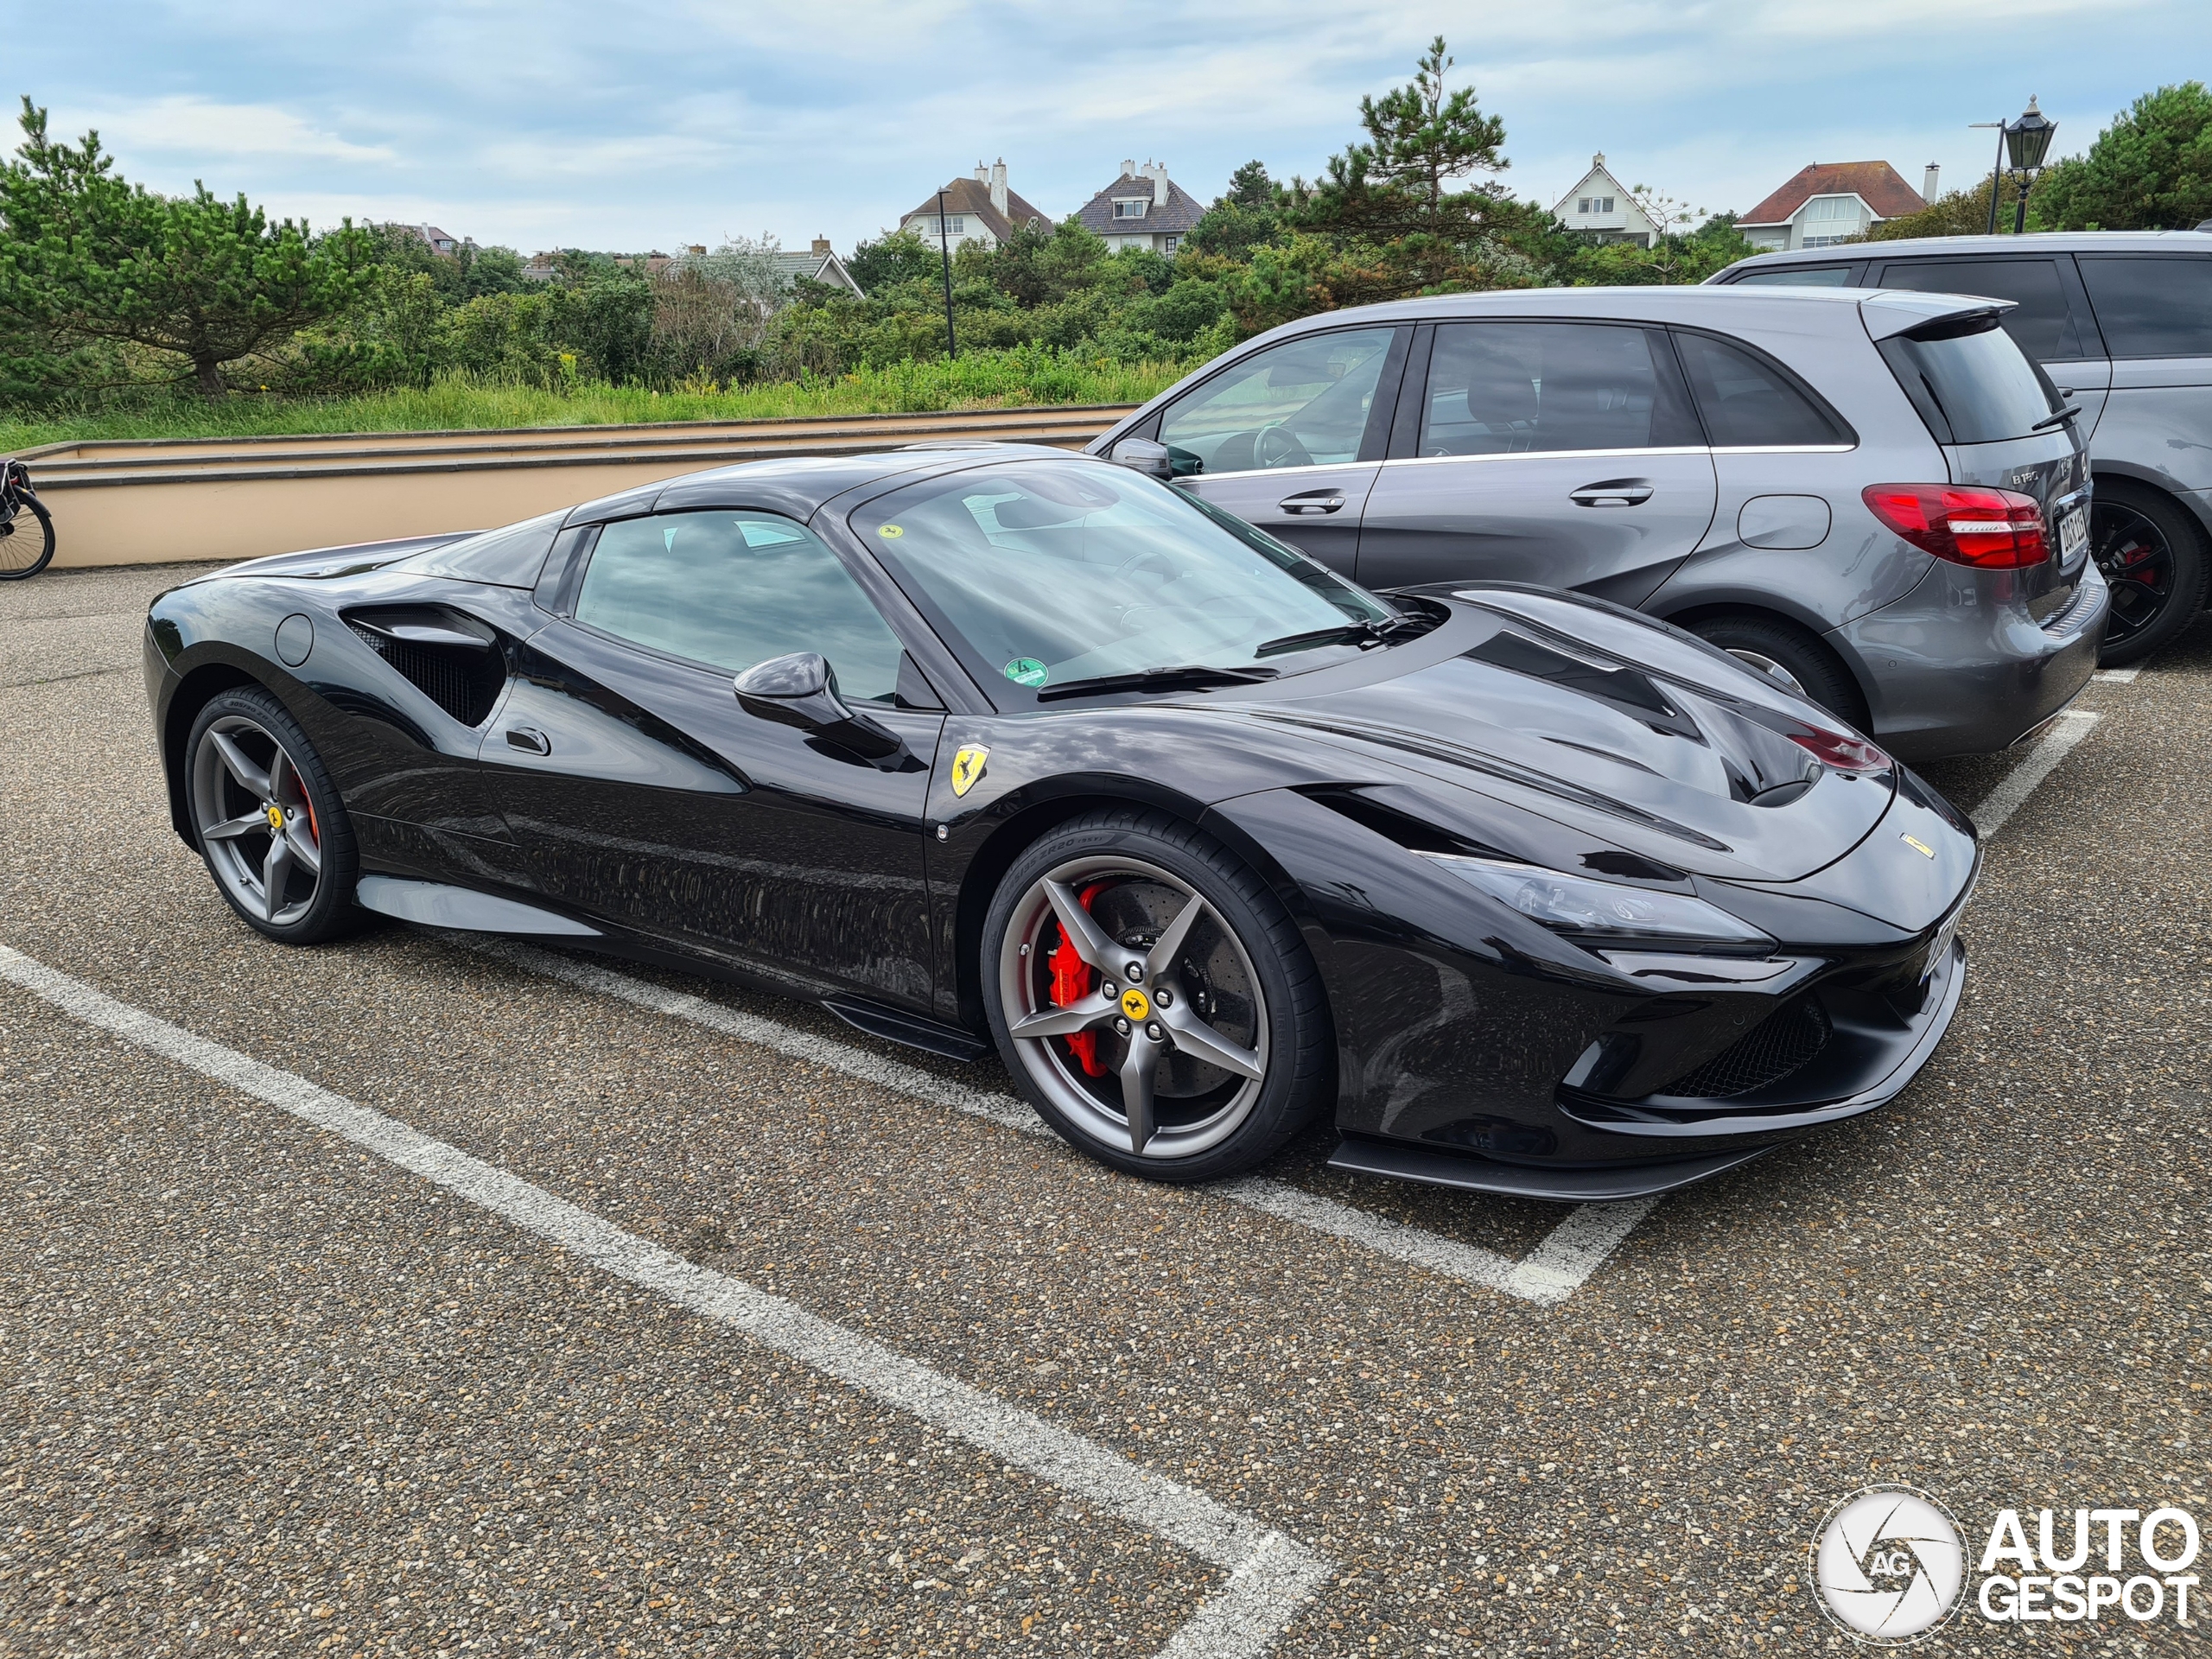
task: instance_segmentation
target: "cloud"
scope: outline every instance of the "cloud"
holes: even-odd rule
[[[167,96],[96,114],[89,124],[98,127],[111,150],[142,151],[161,156],[221,159],[274,156],[357,162],[390,162],[398,160],[398,152],[389,145],[355,143],[311,124],[288,110],[273,105],[221,103],[188,94]]]

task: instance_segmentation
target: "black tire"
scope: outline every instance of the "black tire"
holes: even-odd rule
[[[56,539],[50,513],[36,498],[27,495],[21,499],[19,508],[11,519],[0,525],[0,581],[24,580],[45,569],[54,555]]]
[[[1015,1085],[1053,1128],[1079,1150],[1123,1172],[1159,1181],[1185,1184],[1232,1175],[1265,1160],[1310,1122],[1335,1088],[1333,1032],[1319,976],[1297,926],[1267,884],[1225,847],[1184,822],[1150,810],[1124,807],[1094,810],[1056,828],[1026,851],[1003,877],[987,914],[982,936],[981,978],[991,1030]],[[1018,1041],[1009,1030],[1009,994],[1032,1002],[1050,962],[1043,940],[1066,938],[1043,893],[1047,880],[1093,881],[1090,906],[1112,951],[1147,969],[1147,986],[1157,998],[1165,987],[1179,1006],[1160,1000],[1139,1025],[1166,1038],[1155,1046],[1159,1131],[1142,1153],[1120,1141],[1133,1110],[1121,1074],[1142,1033],[1116,1019],[1096,1027],[1097,1054],[1106,1082],[1088,1080],[1065,1037]],[[1175,921],[1192,895],[1203,903],[1169,962],[1146,959],[1152,943],[1176,931]],[[1242,1076],[1198,1058],[1204,1039],[1217,1039],[1255,1064],[1256,1076]],[[1113,982],[1094,973],[1087,987],[1114,1013]],[[1123,976],[1124,997],[1136,995],[1138,982]],[[1158,927],[1143,926],[1148,904]]]
[[[1862,732],[1867,718],[1864,700],[1847,671],[1830,650],[1804,629],[1781,619],[1746,614],[1713,616],[1692,624],[1689,632],[1760,671],[1773,673],[1770,664],[1781,668],[1800,693]]]
[[[2107,667],[2134,663],[2158,651],[2192,621],[2206,598],[2207,565],[2202,534],[2191,517],[2169,497],[2148,487],[2099,480],[2091,506],[2091,550],[2112,590],[2112,607],[2099,663]]]
[[[320,944],[356,932],[372,918],[353,902],[358,871],[358,845],[341,798],[303,732],[275,696],[254,687],[220,692],[200,710],[188,737],[181,759],[188,813],[196,843],[219,891],[239,918],[269,938],[296,946]],[[302,878],[309,849],[315,861],[311,887]],[[285,817],[283,829],[274,828],[266,816],[272,806]],[[271,863],[280,838],[287,844],[283,860]],[[272,868],[277,899],[268,902]]]

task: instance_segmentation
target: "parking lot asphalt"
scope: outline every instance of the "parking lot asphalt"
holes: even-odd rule
[[[0,984],[0,1653],[1755,1653],[1840,1650],[1806,1583],[1807,1545],[1832,1502],[1872,1482],[1924,1486],[1958,1512],[2175,1503],[2206,1513],[2212,1072],[2212,622],[2127,682],[2094,683],[2076,707],[2096,719],[2003,823],[1965,927],[1971,975],[1953,1034],[1899,1102],[1662,1203],[1535,1297],[1484,1280],[1479,1263],[1539,1262],[1580,1213],[1332,1176],[1319,1134],[1277,1160],[1257,1198],[1128,1180],[993,1114],[1005,1077],[874,1043],[816,1010],[678,975],[619,967],[625,993],[399,925],[313,951],[274,948],[237,922],[168,824],[136,662],[144,603],[176,570],[53,573],[0,593],[0,946],[123,1007],[158,1041]],[[2202,1631],[2107,1616],[2094,1626],[1950,1624],[1923,1652],[2183,1651]],[[1248,1543],[1206,1552],[1206,1516],[1274,1540],[1316,1570],[1241,1635],[1204,1621],[1263,1577]],[[2028,758],[2018,753],[1927,770],[1970,810]],[[383,1116],[353,1139],[282,1103],[298,1095]],[[792,1322],[848,1334],[860,1359],[823,1358]]]

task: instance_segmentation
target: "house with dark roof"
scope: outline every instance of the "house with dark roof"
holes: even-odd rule
[[[1808,165],[1790,181],[1737,220],[1737,229],[1761,251],[1782,251],[1834,245],[1863,235],[1879,223],[1919,212],[1936,194],[1937,172],[1931,165],[1925,176],[1926,196],[1917,192],[1885,161]]]
[[[818,236],[813,238],[809,251],[780,251],[772,257],[776,268],[788,277],[814,280],[859,296],[862,291],[837,255],[834,254],[830,239]]]
[[[941,240],[954,247],[964,241],[975,241],[988,251],[1007,240],[1018,227],[1031,226],[1049,231],[1052,222],[1040,211],[1008,188],[1007,164],[1002,157],[988,168],[979,161],[971,176],[950,181],[943,192],[943,223],[940,226],[938,195],[935,192],[901,219],[900,228],[913,232],[934,246]]]
[[[1173,257],[1185,237],[1205,211],[1202,204],[1171,181],[1164,164],[1148,160],[1141,170],[1132,160],[1122,161],[1119,177],[1091,199],[1077,214],[1083,226],[1106,239],[1111,249],[1141,247]]]

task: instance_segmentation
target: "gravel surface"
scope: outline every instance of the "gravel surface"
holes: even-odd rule
[[[1128,1181],[1058,1147],[391,926],[316,951],[281,950],[237,923],[167,823],[136,664],[143,603],[175,570],[54,573],[0,592],[0,944],[492,1160],[629,1230],[760,1287],[1179,1479],[1332,1557],[1335,1572],[1282,1637],[1283,1654],[1840,1651],[1803,1580],[1807,1542],[1833,1501],[1872,1481],[1925,1485],[1958,1512],[2178,1503],[2212,1520],[2202,1408],[2212,1256],[2204,1230],[2212,947],[2203,849],[2212,816],[2212,623],[2200,626],[2131,685],[2094,684],[2081,704],[2104,718],[1996,837],[1966,932],[1974,967],[1954,1035],[1898,1103],[1665,1202],[1564,1306],[1539,1310],[1209,1196]],[[0,988],[0,1653],[1154,1652],[1220,1578],[1204,1563],[876,1402],[669,1306],[361,1152]],[[1524,1255],[1563,1212],[1328,1175],[1317,1138],[1268,1173],[1454,1238]],[[2107,1617],[2099,1625],[2011,1628],[1960,1618],[1923,1651],[2183,1651],[2191,1632]],[[811,1009],[673,975],[646,976],[990,1088],[1004,1077],[876,1045]],[[2002,760],[1929,770],[1967,808],[2008,769]]]

